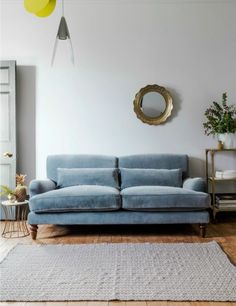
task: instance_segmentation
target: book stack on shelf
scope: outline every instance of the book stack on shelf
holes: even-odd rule
[[[222,208],[224,209],[231,210],[229,209],[235,210],[236,206],[236,194],[234,193],[230,193],[228,194],[217,194],[216,197],[216,207],[220,209]]]
[[[225,170],[223,171],[216,171],[215,174],[215,178],[218,179],[236,179],[236,170]]]

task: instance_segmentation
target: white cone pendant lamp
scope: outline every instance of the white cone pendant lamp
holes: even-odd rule
[[[27,11],[32,14],[33,14],[38,17],[47,17],[52,14],[55,8],[57,0],[24,0],[24,6]],[[53,66],[56,54],[58,47],[58,42],[61,41],[66,41],[68,45],[72,64],[74,65],[74,56],[72,44],[70,35],[66,20],[64,16],[64,0],[61,0],[62,6],[62,15],[57,33],[52,56],[51,65]]]
[[[51,66],[53,66],[54,63],[59,41],[65,41],[69,44],[70,54],[71,61],[74,66],[74,56],[71,38],[70,35],[66,20],[64,16],[64,0],[62,0],[62,15],[57,33],[56,38],[54,45],[52,58],[51,62]]]

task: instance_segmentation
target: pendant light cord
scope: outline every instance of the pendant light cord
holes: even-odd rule
[[[64,0],[62,0],[62,16],[64,16]]]

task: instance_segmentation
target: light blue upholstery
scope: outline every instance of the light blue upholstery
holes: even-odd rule
[[[90,225],[103,224],[147,224],[186,224],[209,223],[209,215],[207,211],[183,212],[141,212],[125,211],[119,210],[121,211],[101,212],[79,212],[57,213],[50,213],[38,214],[31,211],[28,217],[28,222],[31,224],[59,224],[63,225],[78,224]]]
[[[186,189],[197,191],[200,191],[205,192],[206,190],[206,182],[203,178],[197,177],[195,178],[188,178],[184,180],[183,184],[183,188]]]
[[[91,211],[102,211],[107,210],[107,211],[119,209],[121,204],[119,191],[115,188],[106,186],[84,185],[79,186],[74,186],[58,189],[40,194],[35,196],[31,198],[30,203],[30,210],[37,213],[52,212],[64,212],[84,210]]]
[[[139,155],[134,155],[124,156],[119,158],[119,168],[130,168],[153,169],[182,169],[183,174],[183,178],[189,177],[188,176],[188,156],[186,155],[170,154],[141,154]]]
[[[182,170],[180,169],[139,169],[120,168],[121,176],[121,189],[128,188],[126,187],[143,186],[166,186],[181,187],[182,185]]]
[[[57,169],[60,168],[117,168],[118,166],[118,161],[117,157],[112,156],[94,155],[74,155],[66,154],[64,155],[52,155],[48,156],[47,161],[47,177],[52,180],[56,182],[57,182]]]
[[[209,216],[208,209],[210,201],[209,195],[203,192],[205,187],[204,181],[200,178],[188,179],[188,155],[170,154],[143,154],[119,157],[98,155],[52,155],[47,158],[47,174],[48,180],[32,181],[30,185],[30,213],[28,217],[29,224],[154,224],[183,223],[200,223],[205,224],[209,222]],[[119,164],[124,187],[142,184],[146,185],[125,188],[121,191],[114,187],[114,176],[109,180],[110,168],[117,169]],[[58,168],[80,168],[78,177],[64,179],[57,184],[57,174]],[[160,169],[166,169],[170,170],[181,169],[182,175],[181,181],[178,181],[181,176],[179,171],[168,172],[178,176],[166,178]],[[127,175],[127,171],[120,168],[138,169],[139,177],[133,175],[133,171],[128,171],[131,176]],[[97,178],[95,174],[95,170],[91,168],[96,168],[97,172],[102,171]],[[170,184],[168,180],[179,187],[165,186]],[[89,177],[86,168],[90,168],[88,172],[94,174]],[[97,185],[102,181],[108,186]],[[79,185],[66,187],[71,184],[79,184]],[[158,179],[153,175],[159,173]],[[82,182],[90,185],[80,185]],[[159,171],[154,171],[151,169],[159,169]],[[172,182],[177,178],[177,183]]]
[[[58,176],[57,185],[62,188],[65,187],[80,185],[90,185],[109,186],[115,188],[119,188],[118,171],[118,169],[108,168],[69,168],[71,169],[65,168],[58,168]]]
[[[44,180],[32,180],[30,183],[29,187],[29,191],[30,197],[34,196],[35,195],[43,193],[48,191],[53,190],[56,188],[56,184],[52,181],[50,179],[46,179]]]
[[[189,190],[185,190],[182,188],[162,186],[138,186],[124,189],[121,191],[122,199],[122,205],[123,209],[131,210],[136,211],[177,211],[183,211],[204,210],[208,208],[210,203],[210,198],[208,194],[202,192],[198,192]]]

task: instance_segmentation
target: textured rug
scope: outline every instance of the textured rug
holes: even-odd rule
[[[102,244],[58,245],[17,245],[0,264],[1,278],[0,301],[40,301],[107,300],[181,300],[236,301],[236,267],[232,265],[225,254],[216,242],[209,243],[167,243],[157,244],[141,243]]]

